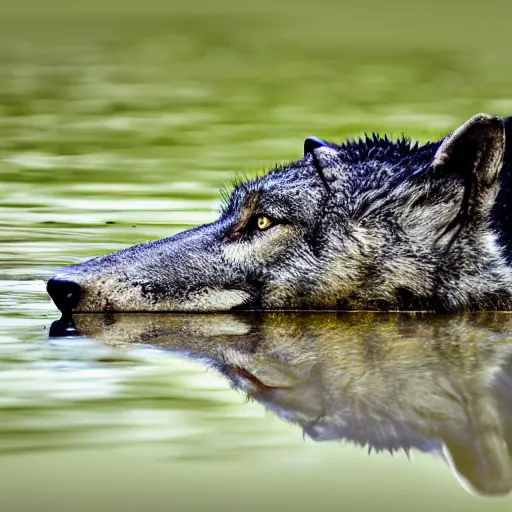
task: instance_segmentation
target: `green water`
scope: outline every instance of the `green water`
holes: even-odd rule
[[[57,268],[142,241],[162,237],[215,218],[219,202],[218,188],[233,179],[300,156],[304,137],[312,134],[336,141],[368,131],[407,134],[421,142],[442,136],[479,111],[512,116],[512,62],[508,40],[509,8],[503,3],[490,1],[486,23],[472,1],[463,10],[437,2],[434,9],[403,7],[401,17],[377,5],[325,3],[323,8],[295,10],[267,2],[249,7],[196,5],[178,8],[127,9],[122,16],[85,6],[83,17],[72,16],[55,2],[53,8],[28,17],[22,9],[0,19],[0,503],[2,510],[313,510],[510,510],[512,498],[490,496],[512,487],[510,386],[512,334],[508,315],[447,318],[381,316],[247,317],[243,316],[90,318],[78,321],[82,338],[48,339],[48,328],[59,315],[45,293],[44,282]],[[427,443],[419,450],[370,453],[335,430],[356,410],[366,422],[384,415],[390,426],[408,424]],[[325,419],[324,442],[312,435],[320,419]],[[215,370],[221,358],[231,370],[223,375]],[[470,475],[473,485],[462,482],[461,470]],[[456,463],[445,460],[447,446]]]

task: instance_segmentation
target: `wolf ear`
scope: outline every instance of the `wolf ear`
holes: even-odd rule
[[[327,142],[322,140],[315,137],[308,137],[304,142],[304,155],[305,155],[320,147],[330,147],[330,144]]]
[[[502,117],[479,114],[470,119],[444,140],[436,152],[433,163],[433,168],[443,168],[443,174],[452,172],[460,174],[476,182],[477,186],[489,186],[495,181],[501,168],[505,146],[505,126]]]

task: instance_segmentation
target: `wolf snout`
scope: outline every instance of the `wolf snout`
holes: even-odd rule
[[[74,281],[57,277],[52,277],[47,284],[47,291],[50,296],[57,307],[63,313],[72,311],[78,304],[82,292],[80,285]]]

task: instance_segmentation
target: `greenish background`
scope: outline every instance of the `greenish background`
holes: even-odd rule
[[[170,510],[308,509],[337,510],[510,510],[511,499],[477,500],[462,490],[445,464],[431,456],[413,453],[411,464],[405,456],[371,455],[353,446],[303,441],[299,430],[268,414],[257,403],[246,403],[223,379],[200,365],[152,350],[117,351],[92,340],[47,340],[47,327],[58,315],[44,292],[44,281],[56,268],[136,242],[164,236],[215,218],[220,187],[239,175],[250,174],[301,155],[303,139],[310,134],[336,141],[368,131],[406,134],[422,142],[442,136],[479,111],[512,116],[511,2],[504,2],[307,2],[169,2],[34,2],[23,0],[0,6],[0,505],[3,510]]]

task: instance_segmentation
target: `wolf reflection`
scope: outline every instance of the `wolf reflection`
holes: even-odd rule
[[[74,319],[79,332],[110,344],[119,345],[145,344],[201,361],[217,370],[236,387],[285,420],[300,426],[306,435],[317,441],[346,440],[371,450],[392,452],[416,450],[441,454],[451,467],[456,478],[470,492],[483,495],[504,495],[512,490],[512,317],[505,314],[477,314],[451,317],[399,314],[287,314],[271,313],[257,317],[249,314],[223,315],[79,315]]]

